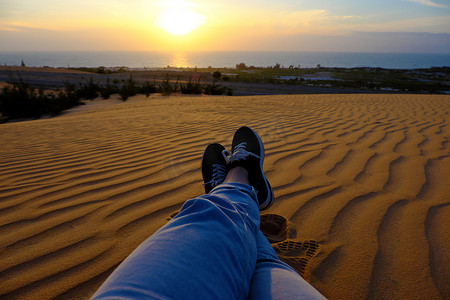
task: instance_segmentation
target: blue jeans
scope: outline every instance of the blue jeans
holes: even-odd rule
[[[260,230],[260,215],[255,191],[251,186],[239,183],[220,184],[208,194],[186,201],[178,215],[140,245],[129,257],[125,259],[96,292],[92,299],[119,298],[150,299],[325,299],[322,295],[310,285],[293,269],[279,260],[270,244]]]

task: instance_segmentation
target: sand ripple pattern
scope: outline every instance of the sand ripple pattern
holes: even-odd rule
[[[450,241],[448,233],[450,226],[450,151],[449,96],[399,95],[298,95],[289,96],[136,98],[124,103],[109,101],[93,102],[55,118],[0,125],[0,297],[9,299],[88,298],[122,260],[140,243],[164,224],[168,215],[179,209],[184,201],[202,193],[200,162],[203,150],[209,142],[218,142],[229,148],[234,131],[242,125],[252,126],[261,136],[266,146],[265,170],[275,192],[276,202],[266,213],[283,216],[295,225],[299,240],[315,240],[320,246],[320,251],[309,264],[310,282],[329,299],[450,299]],[[279,250],[288,250],[296,245],[283,244]],[[310,246],[317,254],[316,244]]]

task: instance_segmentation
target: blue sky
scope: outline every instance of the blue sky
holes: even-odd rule
[[[271,1],[265,0],[229,1],[207,0],[108,0],[78,0],[74,1],[48,0],[0,0],[0,51],[17,50],[166,50],[170,51],[195,50],[340,51],[385,52],[421,52],[450,53],[450,0],[313,0],[285,0]],[[158,26],[157,18],[171,5],[180,7],[178,15],[199,16],[195,29],[181,36],[170,34],[178,31]],[[187,27],[189,20],[170,19],[170,12],[168,23],[172,24],[173,29]]]

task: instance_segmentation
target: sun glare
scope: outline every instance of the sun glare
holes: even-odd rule
[[[195,30],[201,26],[205,21],[205,17],[202,15],[196,12],[191,8],[193,5],[187,1],[181,0],[167,0],[163,2],[161,12],[157,15],[156,25],[160,28],[174,35],[179,36],[187,34]]]

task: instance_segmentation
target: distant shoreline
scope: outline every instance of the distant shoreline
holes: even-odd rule
[[[146,51],[14,51],[0,51],[0,65],[20,66],[22,61],[28,66],[73,67],[94,67],[103,66],[107,67],[122,66],[127,66],[131,68],[164,68],[168,66],[176,67],[205,68],[210,66],[218,68],[233,68],[236,64],[245,63],[250,66],[263,67],[272,66],[276,64],[287,67],[291,65],[304,68],[311,68],[319,64],[325,67],[351,68],[356,67],[377,67],[393,69],[410,69],[434,67],[450,66],[450,53],[402,53],[336,52],[290,51],[193,51],[182,52]]]

